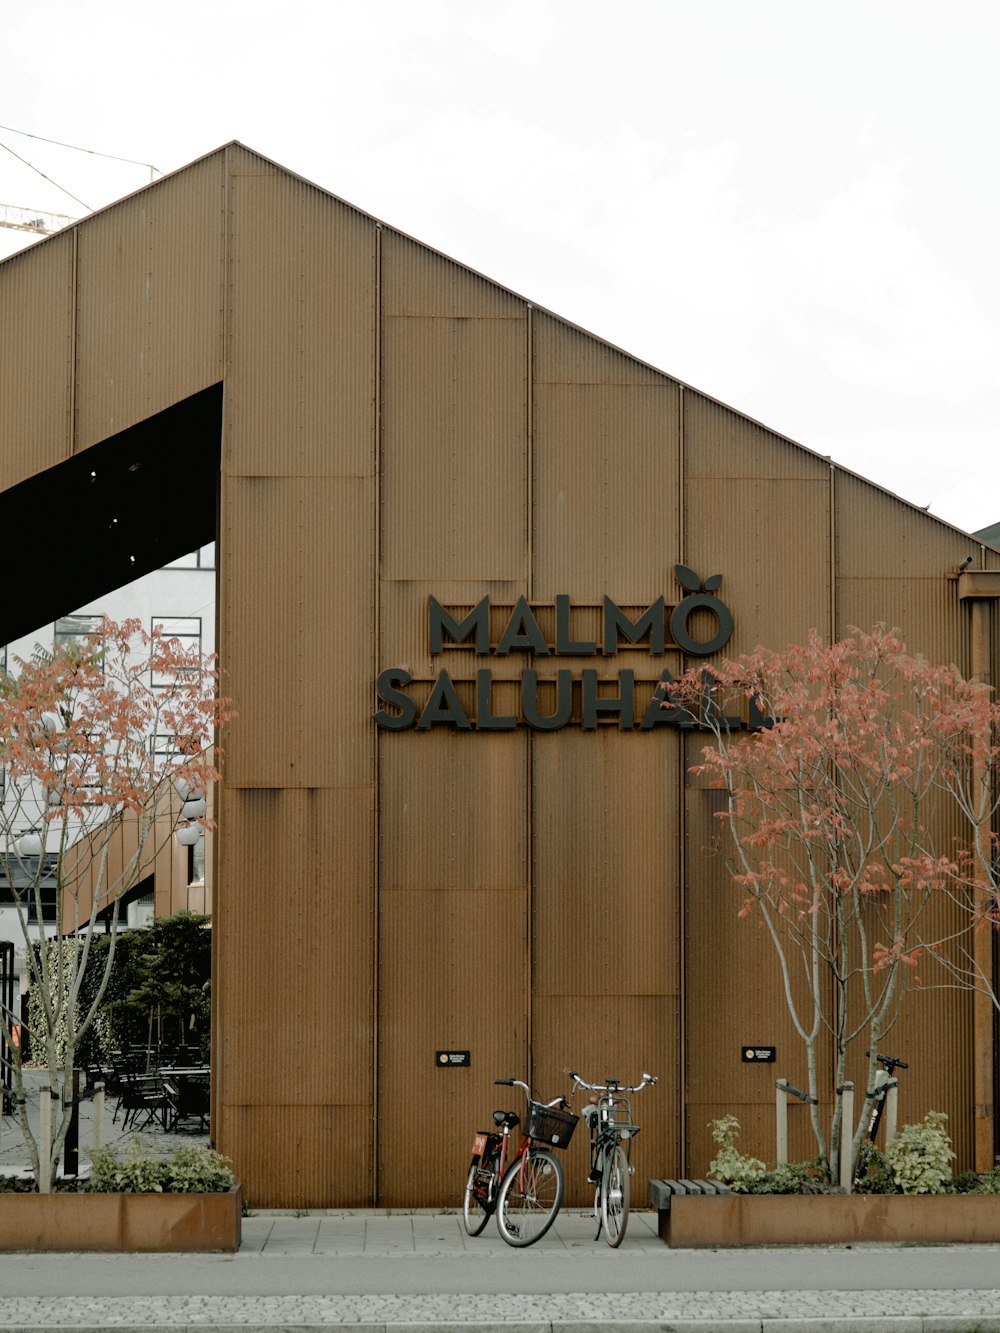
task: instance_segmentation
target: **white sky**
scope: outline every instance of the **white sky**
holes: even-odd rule
[[[12,134],[10,128],[172,170],[234,138],[575,323],[968,530],[999,521],[1000,203],[998,168],[1000,7],[988,0],[827,0],[581,0],[263,3],[259,0],[35,0],[5,13],[0,84],[0,202],[75,215],[87,211],[11,155],[11,149],[94,209],[148,182],[149,171]],[[0,256],[33,239],[0,227]]]

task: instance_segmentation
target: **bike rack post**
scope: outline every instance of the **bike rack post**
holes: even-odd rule
[[[788,1156],[787,1123],[787,1110],[789,1097],[795,1097],[805,1103],[816,1104],[817,1099],[804,1092],[782,1079],[775,1082],[776,1094],[776,1165],[787,1164]]]
[[[103,1082],[99,1082],[95,1085],[93,1099],[93,1148],[101,1148],[103,1136],[103,1122],[105,1103],[105,1086]]]
[[[846,1194],[852,1193],[853,1175],[851,1156],[851,1147],[853,1139],[854,1101],[854,1082],[846,1082],[836,1091],[842,1097],[841,1118],[840,1174],[840,1185]]]
[[[884,1118],[885,1122],[885,1144],[886,1148],[892,1142],[896,1135],[898,1106],[898,1080],[890,1079],[886,1085]]]
[[[39,1090],[39,1142],[38,1146],[39,1166],[38,1193],[50,1193],[50,1171],[52,1116],[52,1096],[50,1087],[46,1085]]]

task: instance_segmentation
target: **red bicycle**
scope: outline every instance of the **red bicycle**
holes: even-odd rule
[[[539,1240],[549,1230],[560,1208],[564,1190],[563,1168],[550,1148],[567,1148],[579,1117],[563,1110],[568,1103],[560,1096],[545,1104],[534,1098],[528,1085],[516,1079],[495,1080],[496,1084],[523,1088],[528,1104],[521,1143],[508,1168],[507,1159],[511,1130],[521,1122],[516,1113],[500,1109],[492,1113],[496,1131],[480,1131],[474,1138],[472,1160],[467,1178],[463,1209],[464,1224],[470,1236],[479,1236],[495,1211],[501,1236],[510,1245],[523,1248]]]

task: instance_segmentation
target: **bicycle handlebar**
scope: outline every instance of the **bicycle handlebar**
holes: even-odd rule
[[[893,1057],[880,1054],[877,1054],[876,1058],[877,1062],[883,1064],[888,1072],[891,1074],[895,1068],[908,1069],[908,1064],[900,1059]],[[871,1052],[866,1050],[865,1054],[866,1058],[870,1058]]]
[[[548,1108],[557,1107],[561,1106],[565,1104],[565,1098],[560,1095],[548,1102],[541,1102],[538,1098],[534,1097],[529,1086],[523,1081],[516,1079],[494,1079],[495,1085],[514,1086],[520,1087],[525,1093],[526,1097],[529,1102],[535,1102]]]
[[[631,1093],[638,1092],[647,1086],[655,1084],[659,1079],[643,1071],[641,1082],[637,1085],[623,1085],[613,1079],[608,1079],[602,1084],[589,1083],[582,1079],[578,1073],[570,1070],[566,1073],[574,1081],[574,1085],[593,1092]]]

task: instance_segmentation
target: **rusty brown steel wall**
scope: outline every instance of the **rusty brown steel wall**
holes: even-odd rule
[[[162,181],[162,188],[144,190],[95,215],[77,234],[75,336],[75,450],[84,449],[219,381],[223,363],[222,257],[224,253],[223,174],[219,158],[208,158]]]
[[[607,699],[633,671],[640,717],[662,670],[682,671],[682,653],[623,645],[617,653],[478,655],[468,644],[431,656],[428,599],[468,611],[489,594],[492,647],[522,595],[552,645],[558,596],[571,597],[573,638],[599,640],[604,595],[636,616],[658,598],[681,599],[674,564],[723,578],[719,594],[735,617],[729,653],[889,621],[928,656],[968,664],[968,609],[958,603],[956,569],[970,550],[979,568],[1000,568],[999,554],[357,211],[237,144],[229,147],[0,267],[6,355],[0,363],[0,484],[8,486],[220,379],[224,385],[217,639],[239,716],[229,733],[215,844],[213,1132],[258,1206],[459,1204],[471,1137],[497,1105],[521,1106],[493,1078],[527,1077],[546,1098],[564,1089],[567,1065],[591,1078],[660,1076],[637,1104],[637,1202],[648,1175],[704,1174],[712,1151],[707,1121],[732,1110],[742,1119],[744,1150],[772,1157],[774,1076],[803,1080],[797,1043],[759,931],[743,919],[711,842],[716,797],[688,774],[699,743],[673,729],[580,728],[581,672],[595,670]],[[376,675],[398,665],[421,706],[445,668],[465,709],[475,711],[477,670],[493,672],[493,713],[518,715],[523,668],[573,671],[573,724],[555,731],[378,730],[372,720]],[[915,1049],[906,1110],[947,1109],[961,1152],[970,1144],[968,1003],[953,996],[923,1000],[899,1038]],[[571,1200],[585,1198],[583,1134],[568,1152]],[[744,1042],[777,1045],[776,1066],[745,1067],[738,1058]],[[792,1154],[810,1153],[804,1110],[792,1116]],[[437,1051],[470,1051],[469,1068],[441,1067]],[[691,629],[709,638],[714,617],[703,612]],[[169,906],[184,897],[172,865]]]
[[[65,460],[73,450],[73,366],[75,330],[75,237],[73,233],[53,238],[10,259],[0,266],[0,306],[3,354],[0,358],[0,401],[3,405],[0,421],[0,484],[5,489]]]
[[[527,848],[525,835],[526,743],[523,733],[492,736],[488,757],[466,736],[440,732],[379,734],[377,909],[377,1199],[387,1205],[408,1204],[428,1192],[454,1198],[464,1182],[471,1137],[494,1106],[493,1078],[525,1075],[528,990],[526,955]],[[380,234],[379,363],[380,461],[378,668],[403,662],[418,681],[429,682],[441,667],[428,654],[427,597],[450,602],[478,601],[487,582],[494,596],[513,601],[524,586],[527,512],[525,467],[527,422],[526,313],[522,303],[484,280],[388,230]],[[470,1050],[469,1068],[439,1067],[437,1051]],[[447,662],[455,681],[470,679],[469,654],[462,653]]]
[[[229,151],[226,373],[220,532],[219,641],[240,715],[228,736],[219,878],[215,889],[217,1034],[213,1049],[215,1133],[261,1201],[282,1197],[304,1206],[330,1197],[354,1204],[371,1200],[373,1175],[374,740],[369,722],[375,621],[376,417],[374,394],[376,236],[370,222],[238,147]]]

